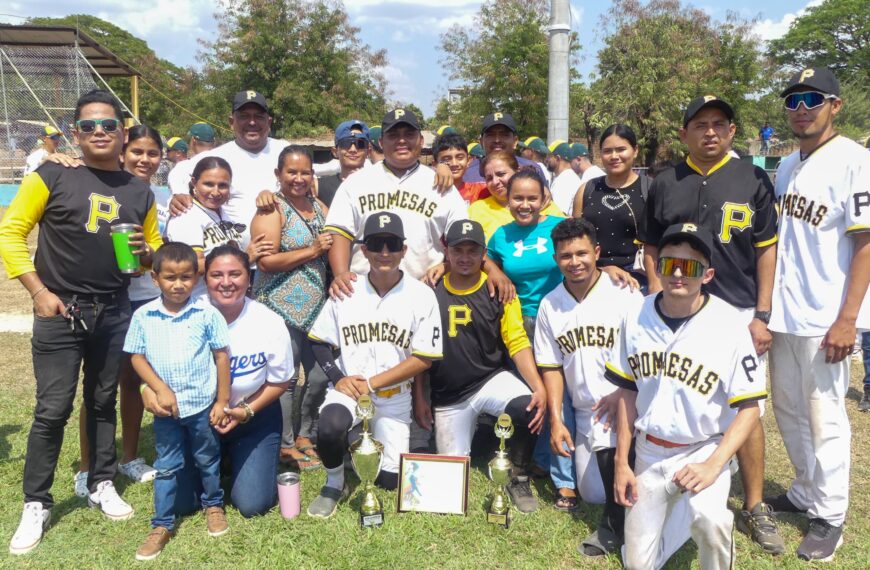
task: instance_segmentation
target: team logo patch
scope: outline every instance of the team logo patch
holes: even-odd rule
[[[730,243],[733,231],[741,231],[751,227],[754,211],[750,208],[748,204],[725,202],[722,207],[722,220],[719,237],[721,243]]]
[[[807,79],[814,76],[815,73],[813,69],[806,69],[804,70],[803,70],[799,78],[799,83],[803,82]]]
[[[89,199],[90,205],[88,219],[85,226],[87,231],[91,233],[97,233],[99,230],[99,223],[101,220],[110,225],[119,218],[119,213],[120,205],[113,196],[105,196],[91,192]]]

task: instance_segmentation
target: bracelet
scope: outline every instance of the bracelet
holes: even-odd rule
[[[372,386],[369,379],[367,377],[366,380],[366,384],[370,392],[370,393],[374,394],[376,391]]]
[[[31,299],[33,300],[40,294],[44,291],[48,289],[47,288],[46,286],[41,287],[41,288],[31,295]]]
[[[143,382],[141,382],[139,387],[140,395],[144,393],[144,391],[147,386],[148,385]]]
[[[240,420],[239,423],[242,424],[246,423],[254,417],[255,413],[247,402],[243,400],[239,405],[245,410],[246,416],[244,420]]]

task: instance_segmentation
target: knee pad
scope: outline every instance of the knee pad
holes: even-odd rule
[[[505,411],[511,418],[515,428],[526,428],[534,416],[534,410],[526,411],[531,401],[531,395],[519,396],[511,400],[505,407]]]
[[[375,484],[380,487],[387,490],[395,490],[398,486],[398,473],[395,473],[381,470],[375,480]]]
[[[353,423],[353,416],[344,406],[337,404],[331,404],[323,407],[318,424],[318,450],[325,468],[334,468],[342,464],[347,445],[347,435]]]

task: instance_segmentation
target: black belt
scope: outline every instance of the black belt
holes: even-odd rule
[[[128,299],[127,291],[125,289],[115,293],[96,294],[92,293],[80,293],[57,291],[51,291],[62,300],[68,301],[75,297],[77,302],[85,304],[95,304],[110,305],[117,304]]]

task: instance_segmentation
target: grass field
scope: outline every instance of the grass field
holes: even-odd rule
[[[394,513],[395,496],[379,490],[386,507],[386,526],[374,531],[361,531],[356,524],[356,496],[329,521],[314,520],[304,516],[289,522],[282,519],[276,509],[261,518],[246,520],[230,507],[227,512],[232,531],[220,538],[209,538],[201,514],[184,519],[177,536],[158,559],[161,567],[262,568],[281,566],[299,568],[621,568],[617,557],[592,562],[575,553],[576,544],[597,522],[601,507],[583,505],[574,517],[552,509],[552,490],[540,483],[536,488],[544,506],[535,515],[517,515],[510,529],[495,528],[485,524],[483,506],[489,487],[480,463],[475,464],[472,474],[468,517]],[[73,495],[72,480],[78,454],[76,422],[70,422],[57,471],[53,523],[39,548],[25,557],[10,557],[5,547],[19,520],[21,500],[21,475],[34,398],[28,334],[0,333],[0,415],[0,502],[6,506],[0,512],[0,566],[14,568],[111,568],[137,565],[132,555],[147,531],[151,512],[151,484],[128,484],[119,476],[118,489],[137,511],[133,520],[117,523],[108,520]],[[859,366],[855,364],[849,403],[853,435],[852,496],[845,541],[832,567],[862,569],[870,567],[870,503],[866,493],[870,472],[868,463],[870,415],[855,412],[859,383]],[[742,535],[737,534],[737,568],[805,568],[793,553],[807,524],[801,517],[785,516],[779,520],[789,551],[778,558],[764,555]],[[771,413],[765,420],[768,436],[767,493],[781,493],[792,473]],[[324,479],[323,471],[303,474],[303,509],[315,496]],[[698,568],[695,547],[690,543],[666,566],[671,569]],[[153,461],[153,441],[148,414],[141,444],[145,457]],[[733,492],[739,496],[739,477],[735,478]]]

